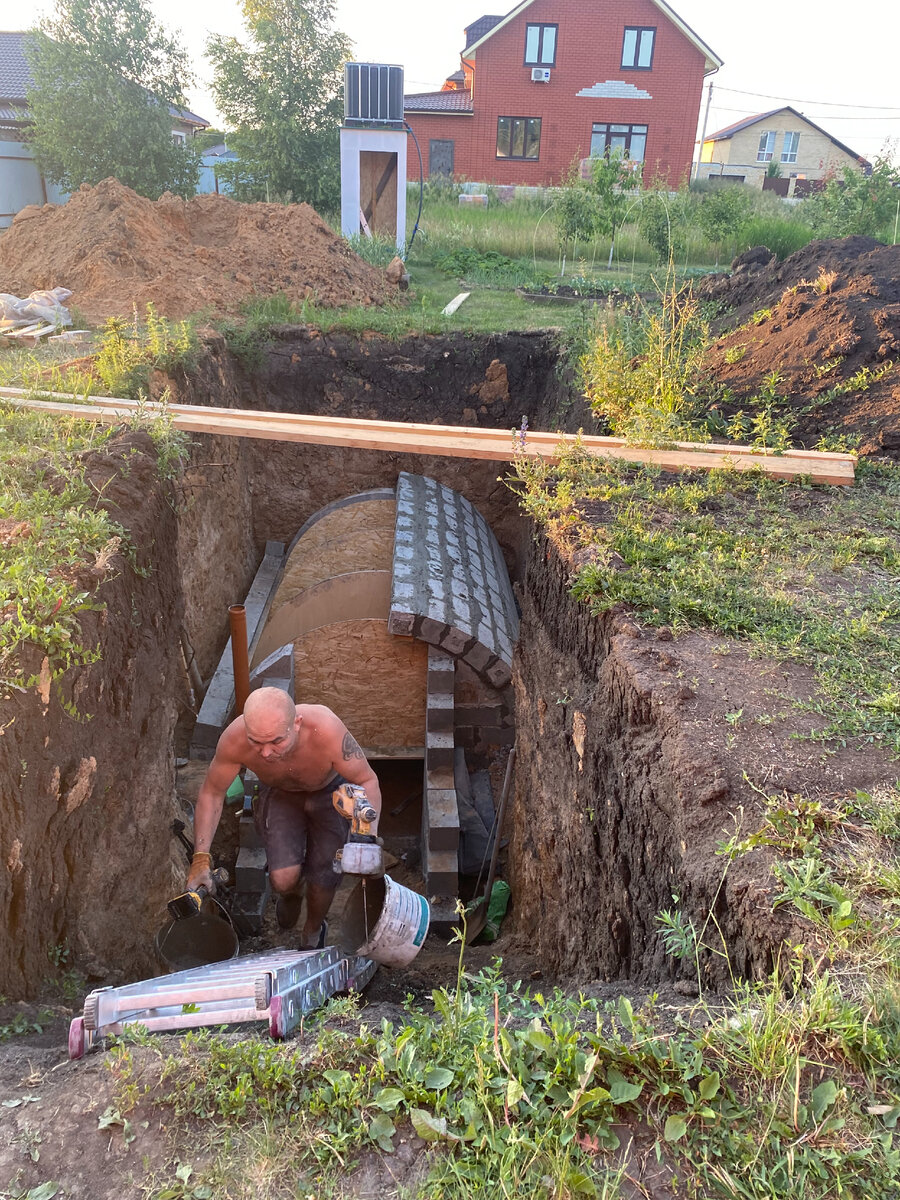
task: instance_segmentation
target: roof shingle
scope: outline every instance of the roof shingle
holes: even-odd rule
[[[409,95],[404,96],[404,111],[409,112],[440,112],[464,114],[473,114],[472,94],[466,90],[451,91],[453,90]]]

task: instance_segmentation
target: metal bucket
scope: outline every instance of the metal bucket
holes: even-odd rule
[[[353,953],[388,967],[405,967],[416,957],[424,942],[430,923],[430,907],[425,897],[399,884],[386,875],[366,879],[365,887],[358,886],[347,906],[344,919],[342,940]]]
[[[185,919],[172,921],[163,926],[156,935],[156,950],[163,965],[171,972],[175,972],[203,966],[233,958],[238,954],[239,942],[232,923],[223,909],[213,901],[198,914]]]

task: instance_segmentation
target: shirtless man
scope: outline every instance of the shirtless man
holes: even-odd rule
[[[296,704],[284,691],[267,686],[251,692],[242,714],[221,735],[212,761],[197,796],[194,821],[195,853],[186,883],[191,890],[202,884],[213,894],[210,848],[220,819],[226,791],[243,765],[254,772],[262,784],[255,814],[257,828],[266,846],[271,885],[277,894],[276,915],[281,928],[292,928],[299,917],[302,899],[299,888],[302,875],[306,886],[307,918],[302,931],[301,949],[323,947],[327,928],[325,919],[341,877],[331,867],[336,850],[345,844],[351,825],[333,808],[332,793],[344,781],[362,786],[375,811],[380,815],[381,797],[378,780],[355,739],[335,713],[323,705]]]

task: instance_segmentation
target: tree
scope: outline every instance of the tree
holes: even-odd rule
[[[704,236],[716,246],[716,268],[722,243],[727,239],[735,239],[748,217],[750,209],[750,195],[741,185],[721,184],[703,196],[697,214],[697,221]]]
[[[252,45],[244,46],[237,39],[213,35],[207,47],[214,69],[213,91],[220,109],[234,133],[229,136],[229,147],[237,153],[239,162],[219,168],[223,178],[227,174],[238,199],[286,197],[324,208],[335,207],[339,197],[339,127],[342,116],[342,68],[351,51],[348,38],[333,29],[334,0],[242,0],[245,23]]]
[[[680,194],[674,196],[662,186],[656,186],[642,192],[639,222],[639,231],[655,252],[659,263],[667,264],[674,259],[675,255],[685,250],[685,200]]]
[[[572,258],[576,256],[579,239],[586,242],[592,239],[596,226],[596,207],[595,200],[580,173],[580,164],[577,158],[570,168],[553,208],[561,260],[565,258],[571,244]]]
[[[809,198],[801,206],[801,216],[813,229],[816,234],[823,237],[870,236],[887,235],[893,228],[900,207],[900,170],[892,164],[885,154],[876,158],[870,175],[866,176],[858,169],[848,166],[843,169],[841,178],[832,175],[822,192]]]
[[[616,234],[632,201],[627,193],[639,185],[639,177],[635,176],[628,161],[623,159],[618,152],[612,151],[593,160],[589,188],[596,203],[596,230],[600,235],[610,237],[610,249],[608,267],[612,266]]]
[[[57,0],[55,12],[25,42],[34,83],[27,96],[32,118],[29,140],[37,166],[51,181],[68,192],[111,176],[153,200],[168,190],[186,197],[195,193],[199,156],[194,146],[173,141],[171,106],[184,106],[183,83],[189,79],[187,52],[154,20],[148,0]]]

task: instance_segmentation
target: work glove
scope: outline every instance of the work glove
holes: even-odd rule
[[[194,852],[191,865],[186,880],[186,890],[191,891],[197,891],[200,886],[205,887],[209,895],[213,896],[216,892],[216,885],[213,876],[211,855],[206,852]]]

